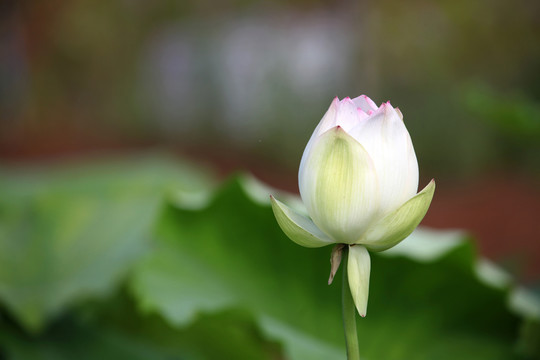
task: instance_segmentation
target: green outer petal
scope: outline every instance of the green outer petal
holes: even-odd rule
[[[412,233],[424,217],[429,207],[433,197],[435,188],[435,182],[433,179],[424,189],[396,210],[386,216],[371,227],[363,238],[359,242],[371,251],[381,251],[386,250],[396,245]]]
[[[378,213],[380,196],[378,179],[373,161],[361,144],[343,130],[339,125],[322,134],[314,143],[304,166],[300,171],[302,175],[299,186],[302,199],[310,216],[317,227],[338,243],[344,243],[353,244],[357,242]]]
[[[294,242],[302,246],[312,248],[325,246],[334,243],[329,237],[325,234],[308,218],[298,213],[270,195],[273,212],[280,227],[285,234]]]
[[[366,248],[360,245],[349,246],[349,252],[347,268],[347,272],[351,294],[358,312],[362,317],[366,316],[369,291],[369,282],[371,266],[370,256]]]

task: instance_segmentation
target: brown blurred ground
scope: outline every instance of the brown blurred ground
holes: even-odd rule
[[[526,283],[538,282],[540,278],[540,197],[539,185],[530,179],[514,177],[510,174],[494,174],[479,178],[465,184],[456,185],[443,183],[439,184],[431,208],[423,222],[424,225],[439,228],[456,227],[466,229],[471,232],[478,241],[478,246],[481,253],[488,257],[497,261]]]

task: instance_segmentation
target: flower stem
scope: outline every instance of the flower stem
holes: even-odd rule
[[[348,360],[360,360],[358,338],[356,324],[356,308],[351,293],[347,273],[348,247],[347,245],[343,251],[342,272],[343,272],[342,291],[342,314],[345,337],[346,342],[347,356]]]

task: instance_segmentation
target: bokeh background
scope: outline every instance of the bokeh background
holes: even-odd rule
[[[421,188],[433,177],[438,183],[435,198],[423,224],[430,227],[467,229],[474,237],[481,254],[494,261],[532,290],[540,286],[540,1],[460,0],[424,1],[367,0],[223,1],[197,0],[168,1],[116,0],[25,1],[5,0],[0,3],[0,161],[6,165],[48,164],[67,159],[83,162],[87,155],[113,156],[158,149],[213,169],[221,178],[245,169],[272,186],[297,193],[296,172],[306,141],[333,98],[366,94],[378,103],[389,100],[401,110],[414,143],[421,171]]]
[[[6,162],[40,161],[96,152],[128,151],[159,147],[218,168],[222,175],[245,168],[269,184],[296,192],[296,170],[306,141],[334,96],[345,97],[367,94],[378,103],[389,100],[401,109],[414,142],[420,164],[422,184],[435,177],[440,186],[424,225],[465,228],[476,234],[481,252],[503,264],[528,284],[540,281],[540,48],[540,3],[533,1],[510,2],[501,0],[459,1],[347,1],[327,2],[311,0],[283,1],[133,1],[57,0],[44,2],[6,0],[1,4],[0,53],[0,158]]]

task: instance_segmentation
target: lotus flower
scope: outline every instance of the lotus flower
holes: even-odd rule
[[[370,269],[370,258],[368,250],[376,252],[388,249],[398,244],[416,228],[427,212],[435,190],[434,179],[421,191],[417,193],[419,175],[418,164],[410,136],[404,124],[402,113],[388,102],[378,107],[369,97],[363,95],[354,99],[346,98],[342,100],[335,98],[330,107],[316,128],[304,151],[299,170],[299,186],[301,198],[309,214],[309,218],[271,197],[274,214],[281,228],[288,237],[298,244],[307,247],[320,247],[332,244],[344,244],[349,247],[347,269],[350,289],[357,309],[361,316],[366,316]],[[333,266],[330,283],[337,268]]]

